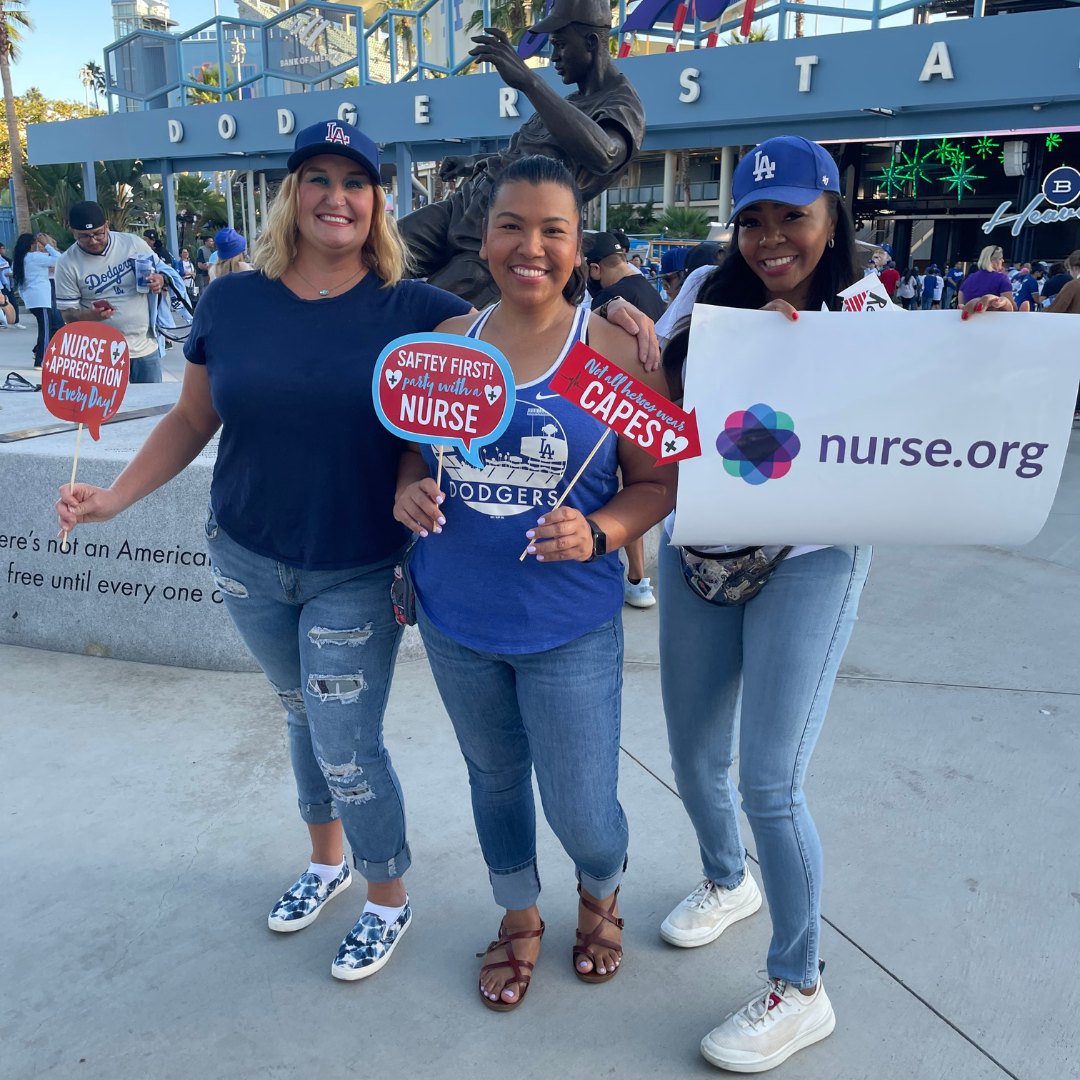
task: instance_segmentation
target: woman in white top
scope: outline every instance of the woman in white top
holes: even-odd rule
[[[32,311],[37,322],[38,334],[34,349],[34,367],[40,367],[48,340],[59,324],[51,315],[53,307],[53,295],[50,280],[52,269],[61,257],[61,253],[46,234],[40,233],[35,236],[28,233],[19,236],[15,248],[13,262],[13,281],[22,298],[24,306]]]
[[[188,294],[189,299],[193,301],[196,294],[195,279],[195,267],[193,262],[191,261],[189,252],[187,248],[183,248],[180,253],[180,258],[177,264],[176,268],[181,277]]]

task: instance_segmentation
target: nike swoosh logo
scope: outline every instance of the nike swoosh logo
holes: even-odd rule
[[[534,395],[536,400],[543,400],[558,397],[562,395],[556,394],[548,394],[546,395],[537,393],[539,394]]]

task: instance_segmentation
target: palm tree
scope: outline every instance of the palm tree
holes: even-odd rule
[[[709,233],[709,219],[706,213],[700,209],[680,207],[669,207],[655,220],[654,227],[664,230],[673,238],[688,239],[704,239]]]
[[[99,92],[104,92],[106,88],[105,72],[94,60],[90,60],[85,65],[85,69],[92,80],[91,86],[94,96],[94,105],[95,109],[99,109],[99,100],[98,96]]]
[[[24,8],[24,0],[0,0],[0,76],[2,80],[10,149],[16,220],[19,233],[30,232],[30,218],[22,159],[22,152],[10,72],[10,64],[18,62],[20,55],[18,44],[22,39],[23,31],[33,30],[33,23]]]

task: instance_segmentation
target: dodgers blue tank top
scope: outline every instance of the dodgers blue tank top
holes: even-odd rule
[[[589,563],[572,561],[538,562],[533,555],[518,560],[528,542],[525,533],[559,498],[605,430],[604,425],[550,389],[548,383],[573,344],[586,339],[590,307],[587,299],[578,309],[562,351],[550,369],[532,383],[516,384],[516,406],[509,426],[496,442],[478,449],[484,468],[474,468],[451,447],[444,451],[442,489],[446,495],[444,530],[419,540],[409,561],[415,588],[426,615],[439,630],[458,643],[483,651],[510,654],[539,652],[560,646],[604,624],[621,611],[623,600],[622,569],[616,552]],[[618,489],[617,436],[611,432],[563,503],[587,516],[611,501]],[[495,304],[478,316],[467,336],[479,338]],[[437,471],[437,452],[433,446],[421,447],[434,477]]]

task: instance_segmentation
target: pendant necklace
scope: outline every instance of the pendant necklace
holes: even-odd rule
[[[327,297],[332,289],[317,289],[308,279],[303,276],[295,266],[295,264],[291,264],[291,268],[301,280],[318,293],[319,297]],[[346,284],[363,272],[365,267],[361,265],[361,268],[348,278],[341,282],[330,288],[338,288]]]

